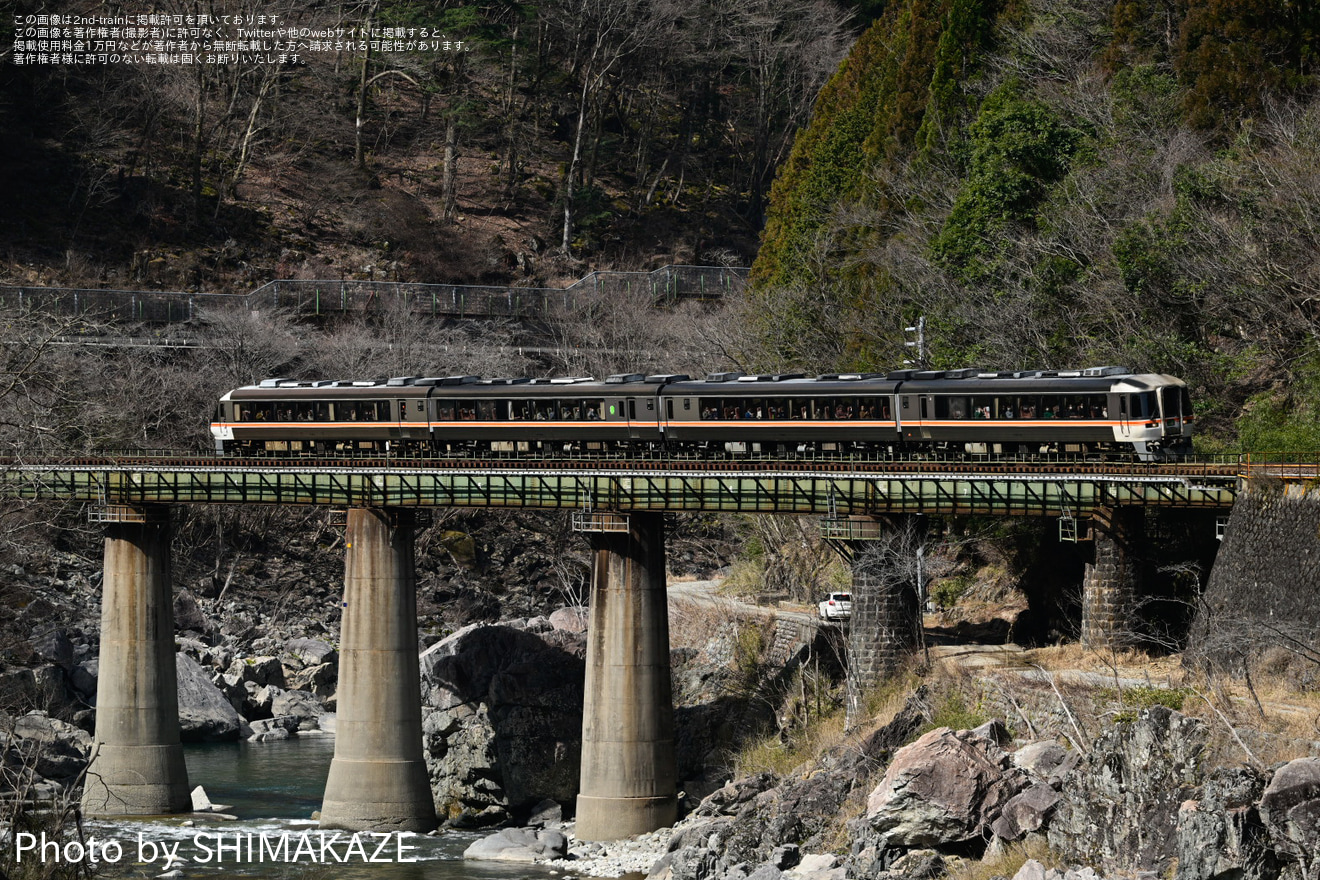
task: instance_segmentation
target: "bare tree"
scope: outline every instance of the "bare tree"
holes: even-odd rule
[[[622,61],[630,54],[655,46],[672,21],[671,11],[665,6],[654,6],[644,0],[560,0],[544,7],[549,22],[567,46],[570,60],[570,75],[578,84],[571,156],[565,168],[562,191],[563,213],[561,248],[567,254],[572,243],[576,192],[582,165],[584,141],[600,90]]]

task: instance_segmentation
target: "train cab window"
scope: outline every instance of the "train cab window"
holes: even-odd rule
[[[1130,395],[1130,414],[1133,419],[1151,419],[1156,417],[1156,401],[1154,392],[1143,392]]]

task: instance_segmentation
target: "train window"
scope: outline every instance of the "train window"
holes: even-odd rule
[[[492,420],[495,418],[494,407],[494,401],[486,400],[480,400],[476,402],[476,419],[481,420]]]
[[[327,421],[329,416],[329,406],[327,402],[300,402],[293,405],[292,410],[292,419],[298,421]]]
[[[239,421],[273,421],[275,418],[275,408],[273,404],[267,403],[251,403],[247,404],[243,404],[241,412],[239,416]]]
[[[969,418],[968,398],[961,396],[936,396],[935,401],[935,418],[957,420]]]
[[[998,399],[991,397],[973,397],[971,400],[971,417],[975,419],[991,419],[998,418]]]
[[[690,411],[692,408],[692,402],[690,398],[684,398],[683,401],[683,407],[684,411]]]

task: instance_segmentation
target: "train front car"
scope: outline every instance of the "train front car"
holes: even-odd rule
[[[1116,378],[1111,392],[1120,418],[1114,428],[1116,441],[1130,448],[1139,459],[1146,461],[1179,460],[1192,454],[1192,439],[1195,419],[1187,386],[1181,379],[1163,374],[1137,374]]]
[[[264,453],[295,454],[383,452],[401,444],[423,440],[429,436],[425,405],[428,388],[412,386],[410,379],[384,379],[357,381],[301,381],[268,378],[257,385],[238,388],[221,397],[216,419],[210,427],[218,451],[242,454]]]
[[[903,371],[889,375],[902,380],[898,394],[904,448],[960,456],[1023,456],[1049,455],[1070,458],[1134,456],[1142,460],[1159,460],[1183,456],[1190,452],[1190,404],[1184,383],[1174,377],[1133,373],[1126,367],[1102,367],[1071,371],[985,372],[971,369],[944,371]]]

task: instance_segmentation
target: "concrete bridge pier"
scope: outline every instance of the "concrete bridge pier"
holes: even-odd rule
[[[337,737],[320,816],[320,827],[330,829],[427,832],[438,825],[423,753],[414,564],[414,515],[411,510],[351,508],[347,513],[345,578],[339,669]]]
[[[1145,528],[1145,510],[1141,507],[1100,508],[1091,516],[1094,545],[1094,562],[1086,564],[1083,582],[1081,641],[1086,647],[1116,649],[1129,646],[1135,642],[1136,600],[1141,578],[1140,554]]]
[[[677,800],[665,569],[664,529],[662,513],[636,512],[628,514],[590,513],[576,527],[589,535],[593,553],[579,794],[577,801],[576,837],[581,840],[614,840],[671,826],[677,819]]]
[[[92,520],[105,523],[104,564],[96,722],[92,758],[83,792],[82,809],[86,815],[103,817],[157,815],[190,811],[192,806],[179,729],[171,584],[169,507],[161,506],[113,506],[93,511]]]

